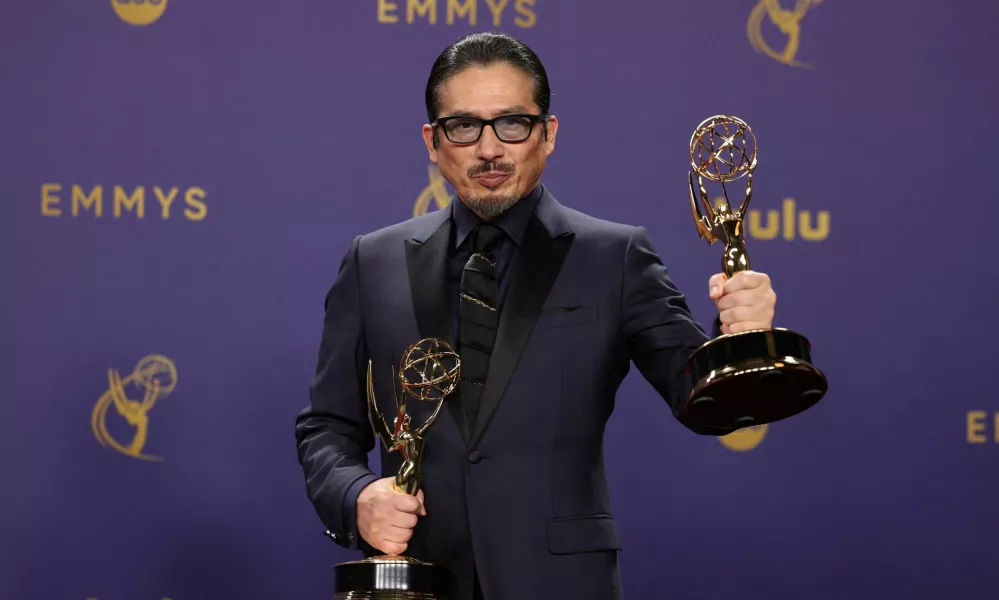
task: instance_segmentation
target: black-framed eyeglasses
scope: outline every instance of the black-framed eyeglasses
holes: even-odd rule
[[[539,122],[546,122],[548,118],[547,114],[534,115],[530,114],[511,114],[489,119],[484,119],[468,116],[450,116],[437,119],[436,125],[440,126],[448,140],[456,144],[471,144],[477,142],[486,126],[491,126],[497,138],[504,142],[511,143],[523,142],[531,136],[535,124]]]

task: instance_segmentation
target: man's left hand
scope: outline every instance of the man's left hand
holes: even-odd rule
[[[768,329],[772,327],[776,301],[776,294],[772,288],[769,276],[763,273],[751,271],[739,271],[729,278],[723,273],[716,274],[709,279],[709,296],[714,300],[719,312],[722,334],[729,334],[758,329]]]

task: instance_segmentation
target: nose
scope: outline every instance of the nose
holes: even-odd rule
[[[496,135],[494,130],[490,126],[486,126],[481,135],[477,145],[477,157],[481,160],[488,162],[495,160],[504,155],[506,149],[504,144]]]

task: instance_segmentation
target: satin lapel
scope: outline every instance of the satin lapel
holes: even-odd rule
[[[408,273],[413,305],[419,332],[421,338],[442,338],[451,343],[451,330],[449,306],[449,300],[447,292],[447,266],[449,235],[449,227],[441,227],[423,243],[410,239],[405,242]]]
[[[478,443],[498,405],[532,331],[543,304],[549,293],[574,238],[574,234],[567,233],[552,239],[538,218],[533,217],[525,232],[517,269],[502,310],[496,340],[482,397],[478,420],[474,428],[470,448]]]
[[[447,288],[447,264],[450,239],[450,226],[440,226],[424,243],[414,239],[406,240],[405,245],[409,282],[420,339],[439,338],[447,341],[457,353],[458,349],[451,330],[450,300]],[[444,401],[467,445],[469,436],[462,408],[455,393]],[[409,343],[414,343],[419,340],[413,340]]]

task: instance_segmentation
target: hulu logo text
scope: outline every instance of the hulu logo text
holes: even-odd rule
[[[750,238],[762,240],[774,240],[779,238],[788,241],[799,239],[807,241],[823,241],[829,237],[830,229],[830,212],[821,210],[814,214],[808,210],[798,210],[794,198],[785,198],[781,210],[766,210],[765,217],[761,211],[756,209],[749,209],[746,218],[747,233]]]

